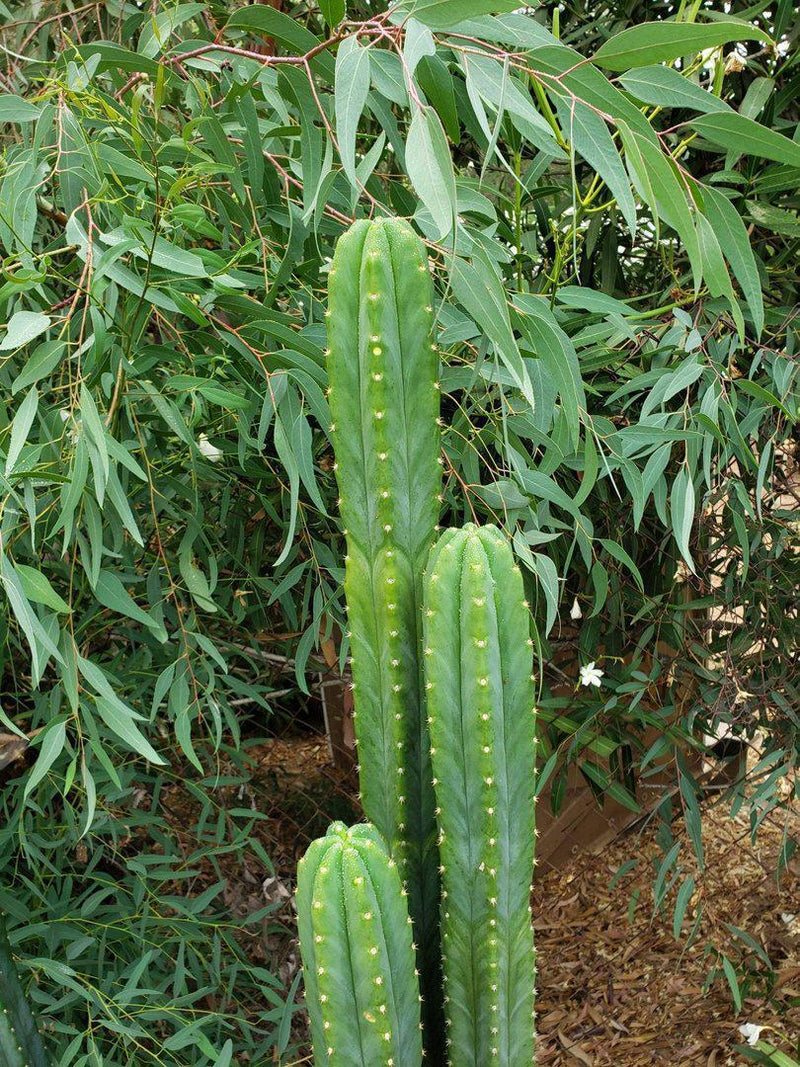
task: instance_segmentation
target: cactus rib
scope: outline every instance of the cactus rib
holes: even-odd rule
[[[421,575],[435,535],[441,488],[439,456],[437,357],[432,341],[432,283],[423,244],[406,223],[390,219],[357,222],[339,239],[329,279],[328,342],[329,399],[341,511],[347,544],[345,587],[356,707],[355,726],[364,812],[384,837],[408,887],[410,911],[415,922],[426,1007],[435,1016],[440,980],[438,949],[438,891],[434,808],[421,672]]]
[[[0,915],[0,1063],[5,1067],[46,1067],[50,1062],[45,1051],[44,1045],[15,968],[2,917]]]
[[[449,1056],[456,1067],[521,1067],[535,1058],[533,1017],[535,966],[530,910],[535,835],[534,792],[535,736],[528,611],[522,580],[508,544],[496,528],[468,525],[462,530],[446,530],[431,553],[425,583],[425,661],[432,760],[439,826],[442,881],[442,943]]]
[[[299,866],[297,903],[306,993],[317,1067],[376,1067],[379,1063],[399,1067],[419,1067],[422,1057],[419,996],[416,978],[412,927],[397,867],[375,829],[367,823],[349,828],[334,822],[325,837],[313,842]]]

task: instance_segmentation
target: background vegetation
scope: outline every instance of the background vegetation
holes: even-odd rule
[[[515,14],[503,0],[409,0],[402,12],[351,0],[247,7],[208,2],[2,2],[0,217],[0,566],[6,610],[0,624],[1,729],[30,743],[26,758],[0,769],[0,904],[60,1064],[290,1062],[296,992],[247,952],[274,906],[238,918],[225,904],[228,856],[271,871],[255,829],[261,814],[248,800],[246,742],[287,717],[316,713],[306,669],[321,640],[344,662],[341,548],[327,429],[324,306],[333,243],[354,216],[384,212],[413,218],[435,259],[444,416],[445,521],[496,521],[507,529],[524,568],[537,630],[544,752],[539,781],[557,809],[572,763],[602,795],[636,808],[635,781],[671,766],[680,786],[677,801],[702,867],[701,789],[690,753],[724,726],[758,750],[748,776],[726,794],[733,812],[747,806],[753,835],[766,817],[786,820],[782,867],[792,858],[786,795],[796,764],[798,702],[790,652],[796,631],[796,474],[792,482],[798,179],[796,12],[791,3],[552,5]],[[673,835],[668,801],[660,809],[664,861],[653,873],[654,913],[691,938],[703,906]],[[178,780],[193,794],[194,849],[176,835],[165,798]],[[710,966],[738,1003],[749,979],[738,960],[711,946]],[[577,686],[580,665],[602,669],[601,685]],[[220,789],[236,786],[242,807],[220,804]],[[198,895],[198,872],[212,866],[217,881]],[[282,656],[290,669],[280,678],[266,668]]]

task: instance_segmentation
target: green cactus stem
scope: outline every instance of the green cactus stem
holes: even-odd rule
[[[535,964],[530,899],[534,860],[535,822],[534,796],[535,724],[529,613],[519,569],[515,565],[509,544],[495,527],[469,525],[461,530],[446,530],[432,551],[425,579],[425,669],[442,876],[442,944],[449,1057],[454,1067],[521,1067],[534,1061],[534,998]]]
[[[426,1030],[435,1031],[440,993],[440,965],[437,933],[439,904],[434,806],[421,665],[422,574],[434,538],[440,503],[438,358],[432,340],[432,282],[423,244],[407,223],[396,220],[357,221],[339,240],[330,273],[328,323],[329,398],[341,511],[347,544],[345,588],[351,649],[361,795],[365,814],[383,836],[407,886],[416,935],[426,1012]]]
[[[326,836],[312,843],[298,868],[297,906],[306,995],[317,1067],[420,1067],[422,1056],[419,991],[416,977],[412,925],[396,862],[391,858],[377,830],[367,823],[348,828],[339,822],[332,824]]]
[[[50,1062],[14,965],[10,946],[6,936],[3,919],[0,915],[0,1063],[5,1067],[48,1067]]]

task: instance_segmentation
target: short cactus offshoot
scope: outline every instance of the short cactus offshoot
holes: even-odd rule
[[[421,579],[435,533],[440,503],[438,358],[432,342],[432,284],[424,246],[407,223],[390,219],[356,222],[339,240],[330,273],[328,323],[329,399],[341,512],[347,540],[345,589],[352,657],[360,783],[364,812],[384,837],[406,883],[417,936],[427,1013],[435,1014],[439,981],[436,833],[421,671]]]
[[[333,823],[325,837],[313,842],[299,866],[297,902],[306,993],[317,1067],[420,1067],[422,1056],[420,1011],[411,923],[397,868],[376,830],[366,823],[349,829],[341,823]]]
[[[528,610],[520,574],[507,541],[494,526],[446,530],[431,553],[425,583],[425,668],[442,875],[442,944],[449,1057],[455,1067],[523,1067],[534,1059],[534,951],[530,912],[530,893],[534,861],[535,818],[533,778],[535,739]]]
[[[0,1064],[4,1067],[48,1067],[50,1062],[14,965],[2,918],[0,916]]]

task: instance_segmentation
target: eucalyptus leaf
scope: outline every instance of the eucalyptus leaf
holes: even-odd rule
[[[455,183],[447,140],[440,119],[431,108],[417,108],[414,112],[406,143],[406,163],[409,177],[423,203],[430,213],[441,239],[452,231],[455,220],[456,196]]]
[[[346,39],[339,47],[336,60],[335,92],[336,127],[343,168],[353,186],[357,188],[355,150],[357,129],[370,87],[370,67],[369,52],[358,45],[357,38],[353,36]]]
[[[680,553],[692,572],[696,571],[695,566],[689,547],[689,538],[692,528],[695,510],[695,492],[692,478],[686,467],[681,467],[673,482],[670,495],[670,512],[673,533]]]
[[[731,112],[719,113],[721,114],[700,116],[693,121],[692,128],[708,140],[734,151],[772,160],[800,169],[800,144],[744,116]]]
[[[770,36],[759,28],[741,21],[719,21],[709,23],[669,22],[646,22],[639,25],[626,28],[602,44],[592,57],[594,63],[611,70],[622,71],[659,62],[669,62],[680,57],[691,55],[703,50],[734,41],[758,40],[769,44]]]
[[[0,96],[0,122],[26,123],[34,121],[39,118],[41,111],[35,104],[18,95],[3,92]]]
[[[498,12],[515,10],[518,6],[513,0],[403,0],[399,8],[399,13],[405,17],[411,16],[418,21],[434,29],[445,29],[480,15]]]
[[[52,321],[49,315],[38,312],[19,311],[13,315],[6,325],[6,332],[0,341],[0,350],[5,351],[15,349],[30,342],[50,327]]]
[[[655,65],[636,69],[620,76],[620,82],[626,90],[642,102],[660,107],[685,108],[705,113],[730,111],[730,106],[710,91],[703,89],[690,78],[667,66]]]

